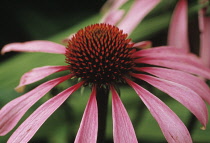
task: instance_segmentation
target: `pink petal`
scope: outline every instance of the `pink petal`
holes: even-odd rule
[[[183,53],[183,51],[179,49],[173,48],[172,48],[169,46],[162,46],[160,47],[153,48],[142,50],[141,50],[133,54],[132,57],[136,58],[145,57],[150,57],[154,59],[154,58],[157,59],[176,60],[174,61],[178,60],[176,59],[178,58],[182,60],[188,61],[199,64],[202,64],[202,62],[196,55],[189,53]]]
[[[132,46],[139,49],[145,49],[150,48],[152,44],[151,41],[143,41],[141,42],[136,43]]]
[[[75,143],[96,143],[97,139],[98,123],[98,113],[96,97],[96,90],[95,85],[92,90],[92,93],[89,100],[83,115],[79,130],[78,131],[75,141]]]
[[[123,11],[125,10],[120,10],[120,8],[123,4],[127,2],[129,0],[108,0],[104,5],[102,8],[102,12],[103,10],[107,12],[105,14],[102,18],[100,22],[101,23],[107,23],[112,25],[116,25],[120,20],[123,16],[125,12]]]
[[[129,116],[119,97],[119,96],[114,88],[115,87],[111,87],[112,97],[112,110],[113,122],[113,126],[114,142],[117,143],[138,143],[134,129],[129,117]]]
[[[183,123],[173,111],[160,100],[155,96],[140,86],[128,79],[126,79],[127,83],[132,87],[133,87],[136,92],[147,107],[151,113],[158,123],[167,141],[171,143],[192,143],[192,140],[189,133],[187,129]]]
[[[48,41],[38,40],[36,41],[31,41],[20,43],[14,43],[8,44],[4,46],[1,52],[3,54],[7,52],[13,51],[24,52],[41,52],[52,53],[61,54],[65,54],[66,49],[65,46],[52,42]]]
[[[151,54],[160,54],[158,53],[162,54],[160,53],[164,54],[162,53],[168,54],[172,54],[172,53],[176,54],[180,54],[184,55],[182,54],[187,55],[184,53],[179,49],[173,48],[175,47],[167,46],[158,46],[160,47],[155,47],[148,49],[138,51],[133,54],[132,57],[136,58],[145,56],[149,56]]]
[[[204,11],[202,10],[200,10],[199,13],[199,26],[201,34],[200,35],[200,55],[201,59],[206,66],[210,68],[210,39],[209,41],[210,35],[210,17],[208,17],[204,15]]]
[[[176,62],[174,58],[174,61],[166,60],[167,59],[161,60],[163,59],[158,60],[160,59],[144,58],[139,59],[135,60],[136,63],[142,63],[154,65],[166,67],[174,69],[176,69],[190,73],[200,75],[198,76],[202,76],[208,79],[210,79],[210,69],[207,68],[201,65],[200,66],[196,63],[195,65],[191,63],[190,64],[189,60],[187,64],[185,60],[178,60],[178,58]]]
[[[173,13],[172,19],[171,19],[169,31],[168,38],[168,45],[173,46],[176,48],[182,49],[185,53],[189,52],[189,48],[188,33],[188,25],[187,10],[188,12],[187,4],[187,0],[179,0]]]
[[[146,72],[152,74],[161,78],[175,82],[183,85],[193,90],[199,95],[206,101],[210,104],[210,90],[208,86],[204,81],[197,77],[187,73],[181,71],[169,69],[164,68],[152,67],[144,67],[142,68],[134,68],[137,70]]]
[[[116,9],[118,9],[129,0],[107,0],[105,4],[103,5],[102,10],[108,11]]]
[[[104,16],[100,22],[101,23],[105,23],[113,25],[116,25],[120,20],[123,16],[125,12],[122,10],[113,10],[111,11]]]
[[[200,97],[199,95],[189,88],[180,84],[170,81],[162,79],[147,75],[139,74],[132,74],[132,76],[143,80],[149,83],[155,87],[170,95],[172,97],[178,101],[191,111],[205,127],[208,121],[208,111],[204,102]],[[176,76],[175,74],[174,76]]]
[[[134,1],[134,2],[132,6],[128,12],[128,13],[125,17],[120,23],[118,26],[120,30],[121,29],[126,33],[130,34],[141,21],[156,5],[161,1],[159,0],[138,0]]]
[[[50,99],[46,102],[43,104],[26,119],[17,129],[8,140],[8,143],[18,143],[22,142],[25,143],[29,141],[37,131],[40,127],[49,117],[70,95],[71,94],[79,88],[85,82],[81,82],[67,89]]]
[[[0,111],[0,135],[2,136],[6,134],[10,131],[11,131],[21,118],[32,105],[33,105],[50,90],[55,86],[68,79],[72,77],[72,75],[69,75],[55,79],[49,81],[40,85],[34,89],[27,93],[13,100],[4,106]]]
[[[17,89],[18,89],[26,85],[33,83],[46,77],[54,73],[66,70],[68,70],[68,66],[45,66],[43,67],[35,68],[30,71],[26,73],[22,76],[19,84],[16,88]]]

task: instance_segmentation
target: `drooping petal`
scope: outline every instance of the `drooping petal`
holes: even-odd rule
[[[194,62],[188,61],[188,63],[186,63],[186,60],[181,62],[181,60],[179,61],[178,59],[176,62],[174,58],[174,61],[164,59],[164,60],[162,59],[158,60],[160,59],[148,58],[141,58],[134,61],[137,63],[142,63],[154,65],[161,66],[165,67],[179,70],[194,74],[204,77],[208,79],[210,79],[210,69],[207,68],[207,67],[200,65],[198,66],[197,62],[194,66],[194,64],[191,64]]]
[[[181,50],[176,48],[172,48],[169,46],[160,46],[162,47],[158,47],[142,50],[141,50],[137,52],[132,55],[133,58],[137,58],[146,57],[156,59],[174,60],[176,61],[179,60],[181,62],[186,62],[199,65],[204,63],[195,55],[190,53],[185,53]]]
[[[18,122],[21,118],[31,106],[32,106],[42,97],[55,86],[68,79],[72,77],[72,75],[69,75],[62,77],[51,80],[40,85],[34,89],[27,93],[13,100],[4,106],[0,111],[0,135],[2,136],[6,134],[13,129]]]
[[[184,53],[179,49],[177,49],[171,46],[160,46],[158,47],[154,47],[149,49],[143,50],[138,51],[132,54],[133,59],[134,58],[138,58],[148,56],[151,54],[156,54],[160,53],[164,54],[162,53],[169,54],[173,54],[171,53],[178,54],[182,54],[183,56],[183,54],[187,55]]]
[[[45,66],[43,67],[35,68],[30,71],[26,73],[21,77],[19,85],[15,88],[18,89],[26,85],[33,83],[46,77],[56,72],[65,71],[63,70],[68,70],[68,66]]]
[[[146,72],[154,75],[161,78],[175,82],[183,85],[193,90],[205,100],[209,105],[210,103],[210,90],[208,86],[204,81],[197,77],[187,73],[181,71],[170,69],[154,67],[144,67],[140,68],[134,68],[137,70]]]
[[[130,34],[141,21],[156,5],[161,1],[159,0],[138,0],[134,1],[134,2],[132,6],[128,12],[128,13],[122,20],[118,26],[120,30],[121,29],[126,33]]]
[[[199,11],[199,28],[201,33],[200,36],[200,55],[201,59],[206,66],[210,68],[210,39],[209,41],[210,33],[210,17],[205,16],[204,11],[204,9],[203,9]]]
[[[132,74],[132,76],[143,80],[149,83],[155,87],[161,90],[169,95],[181,103],[193,113],[204,126],[205,127],[208,121],[208,111],[206,106],[204,102],[200,97],[199,95],[189,88],[180,84],[170,81],[162,79],[147,75],[141,74]]]
[[[105,23],[113,25],[116,25],[120,20],[123,16],[125,12],[122,10],[113,10],[111,11],[104,16],[100,22],[101,23]]]
[[[4,46],[1,52],[3,54],[7,52],[13,51],[22,52],[41,52],[52,53],[61,54],[65,54],[66,49],[65,46],[52,42],[48,41],[41,40],[37,40],[35,41],[31,41],[20,43],[14,43],[8,44]]]
[[[158,123],[167,141],[171,143],[192,143],[192,140],[190,136],[189,132],[186,127],[176,114],[167,106],[159,99],[148,91],[143,88],[135,83],[128,79],[126,79],[127,83],[132,87],[133,87],[136,92],[147,107],[151,113]]]
[[[168,45],[173,46],[180,49],[184,52],[186,53],[189,52],[189,48],[188,33],[188,26],[187,9],[188,11],[187,4],[187,0],[179,0],[173,13],[173,15],[171,20],[170,25],[168,36]]]
[[[87,142],[91,143],[95,143],[97,140],[98,122],[98,113],[96,97],[96,90],[95,86],[94,86],[91,93],[90,98],[87,105],[83,115],[82,120],[80,124],[80,127],[77,134],[75,141],[75,143],[87,143]]]
[[[113,124],[113,128],[114,142],[119,143],[138,143],[134,129],[129,117],[129,116],[119,97],[119,96],[114,88],[115,87],[111,87],[112,97],[112,108]]]
[[[71,94],[79,88],[81,87],[81,85],[85,82],[81,82],[67,89],[50,99],[46,102],[43,104],[26,119],[17,129],[8,140],[8,143],[18,143],[22,142],[25,143],[29,141],[37,131],[40,127],[59,106],[60,108],[60,106],[70,95]]]
[[[120,9],[121,6],[129,0],[108,0],[104,5],[101,10],[102,12],[105,11],[105,13],[100,22],[101,23],[107,23],[112,25],[116,25],[120,20],[123,16],[125,12],[124,10]]]

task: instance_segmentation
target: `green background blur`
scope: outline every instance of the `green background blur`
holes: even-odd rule
[[[0,49],[7,43],[28,41],[33,40],[48,40],[60,43],[62,39],[82,28],[87,25],[97,23],[102,15],[100,9],[106,0],[62,0],[58,1],[54,0],[49,1],[45,0],[30,1],[24,0],[2,0],[0,3]],[[72,95],[44,124],[30,141],[32,143],[69,143],[73,142],[79,126],[85,106],[89,97],[90,91],[87,87],[83,90],[79,90]],[[18,53],[10,52],[0,57],[0,108],[12,99],[22,95],[13,90],[18,85],[21,75],[33,68],[48,65],[65,65],[65,57],[61,55],[41,53]],[[158,125],[134,91],[126,85],[120,86],[121,92],[121,98],[129,114],[135,129],[139,142],[158,143],[166,142]],[[135,41],[151,40],[154,46],[166,45],[167,33],[170,17],[175,5],[176,0],[163,0],[143,21],[135,30],[130,37]],[[185,107],[167,95],[148,85],[143,85],[149,90],[156,95],[170,107],[182,120],[190,129],[192,137],[195,143],[206,143],[210,142],[210,125],[207,125],[207,129],[204,131],[200,129],[201,125],[191,114]],[[197,11],[199,7],[197,1],[193,0],[189,2],[189,35],[191,48],[192,52],[198,54],[199,42],[197,16]],[[30,109],[20,122],[24,121],[36,108],[50,98],[73,84],[69,82],[65,82],[55,88]],[[107,120],[106,143],[113,142],[112,129],[111,106],[111,102],[109,102],[109,107]],[[29,85],[24,93],[34,88],[38,85],[48,80],[65,74],[65,72],[60,72],[52,75],[36,83]],[[5,143],[14,130],[7,135],[0,138],[0,143]],[[132,0],[124,6],[125,10],[132,2]],[[209,109],[210,111],[210,106],[207,105]]]

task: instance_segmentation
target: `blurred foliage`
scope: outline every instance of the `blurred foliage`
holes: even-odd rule
[[[50,1],[5,1],[7,0],[1,2],[1,24],[1,47],[6,44],[11,42],[44,39],[60,43],[66,37],[87,25],[97,23],[101,17],[101,13],[99,13],[100,7],[104,4],[105,0],[95,1],[96,0],[86,1],[71,1],[63,0],[58,2],[54,0]],[[64,143],[73,142],[79,126],[85,106],[90,94],[90,89],[86,88],[85,87],[82,95],[79,90],[70,96],[69,100],[62,105],[44,124],[35,135],[30,142],[33,143]],[[16,93],[13,89],[17,85],[22,74],[33,68],[49,65],[65,65],[64,60],[66,59],[63,55],[40,53],[8,53],[1,57],[0,72],[0,107],[1,107],[11,100],[21,95],[20,93]],[[121,93],[121,98],[128,112],[133,123],[138,138],[140,142],[151,142],[149,143],[165,142],[165,139],[157,123],[132,89],[126,86],[120,87]],[[154,46],[165,45],[166,42],[168,26],[173,9],[176,1],[163,0],[139,25],[130,36],[134,41],[151,40]],[[189,121],[191,115],[187,109],[176,101],[172,99],[167,95],[154,88],[145,86],[149,89],[169,106],[182,120],[186,125]],[[210,142],[210,130],[209,126],[205,131],[199,129],[201,126],[198,120],[191,134],[195,143]],[[36,108],[52,96],[68,87],[72,84],[67,81],[56,87],[30,109],[20,122],[24,121]],[[197,34],[196,30],[197,28],[197,14],[198,6],[195,1],[189,1],[190,6],[189,13],[190,15],[189,22],[195,24],[190,26],[194,31],[190,38]],[[112,142],[112,128],[111,105],[111,100],[108,111],[106,137],[107,135],[107,142]],[[32,89],[38,85],[48,80],[65,74],[65,72],[61,72],[52,75],[40,81],[26,87],[26,92]],[[0,138],[0,142],[4,143],[9,137],[14,130],[6,136]],[[197,46],[193,46],[192,51],[197,53]],[[198,45],[200,42],[195,40],[191,45]],[[128,9],[128,5],[122,7]],[[209,104],[208,107],[210,111]]]

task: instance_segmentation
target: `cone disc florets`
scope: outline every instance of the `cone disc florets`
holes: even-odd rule
[[[130,39],[127,39],[127,34],[123,34],[123,31],[114,26],[107,24],[95,24],[86,27],[78,31],[69,41],[67,47],[66,54],[66,62],[70,65],[70,69],[71,73],[75,74],[75,76],[82,79],[86,81],[86,84],[92,84],[107,85],[112,83],[121,82],[123,78],[131,69],[133,65],[133,62],[131,58],[131,55],[135,50],[132,48],[133,44],[131,44]]]

